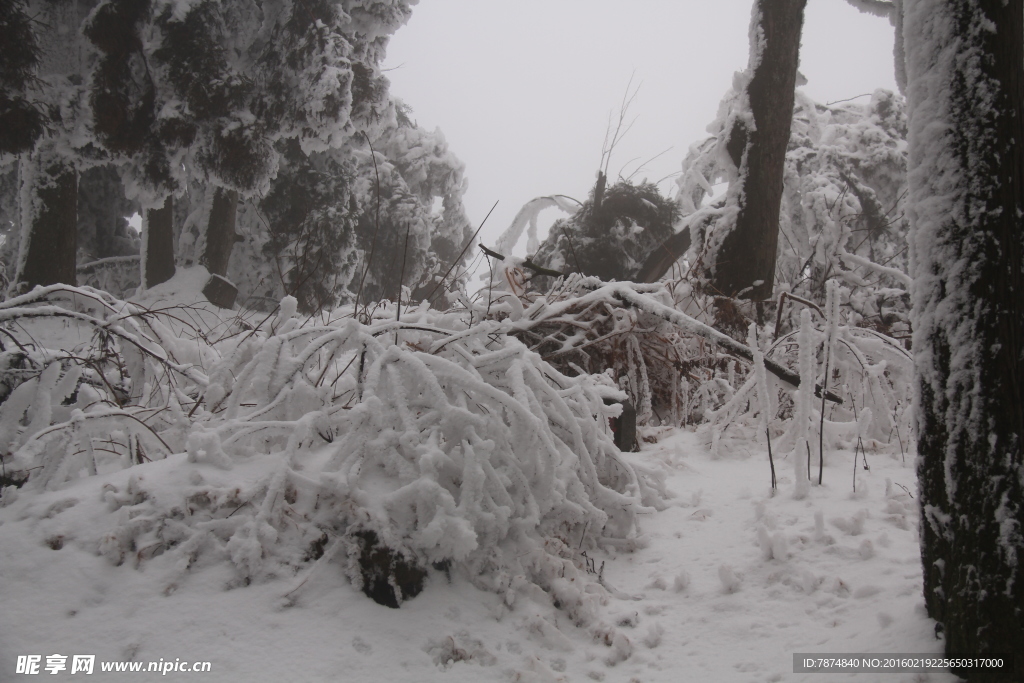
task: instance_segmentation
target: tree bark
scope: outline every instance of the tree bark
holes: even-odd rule
[[[125,199],[124,189],[118,170],[112,165],[93,167],[80,173],[78,180],[78,248],[84,252],[86,260],[96,260],[116,256],[126,256],[135,253],[133,242],[129,234],[126,219],[136,211],[138,205]]]
[[[168,195],[162,208],[147,210],[145,248],[143,257],[145,261],[145,279],[144,286],[148,288],[169,280],[175,273],[175,263],[173,229],[173,197]]]
[[[211,274],[226,276],[228,265],[233,247],[238,238],[235,229],[238,192],[218,187],[213,190],[215,192],[208,222],[206,247],[203,259],[203,263]]]
[[[910,117],[911,236],[915,255],[913,298],[922,555],[926,607],[944,634],[947,654],[1015,654],[1013,672],[978,669],[953,670],[970,681],[1024,681],[1024,458],[1021,445],[1024,438],[1024,225],[1024,80],[1024,10],[1021,3],[998,0],[904,0]]]
[[[23,162],[22,197],[30,199],[27,206],[22,206],[23,238],[20,245],[19,266],[16,279],[19,291],[27,291],[36,286],[60,283],[76,286],[77,218],[77,173],[73,167],[58,160],[37,157],[30,162]]]
[[[679,259],[685,255],[691,245],[691,236],[689,228],[684,228],[681,232],[673,234],[650,254],[634,277],[634,282],[645,283],[653,283],[659,281]]]
[[[751,59],[752,74],[746,89],[754,125],[752,130],[741,116],[736,117],[727,138],[726,149],[739,172],[738,213],[735,224],[723,240],[714,265],[712,287],[721,295],[759,300],[770,299],[773,292],[785,155],[789,140],[805,0],[756,0],[753,33],[761,33],[763,44],[753,43]]]

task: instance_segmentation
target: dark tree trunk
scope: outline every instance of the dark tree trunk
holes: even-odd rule
[[[910,165],[912,236],[915,251],[914,312],[914,346],[917,371],[918,469],[922,515],[921,533],[925,602],[944,633],[947,654],[1014,653],[1015,671],[998,673],[981,669],[954,671],[972,681],[1024,681],[1024,458],[1021,451],[1024,434],[1024,224],[1024,106],[1024,10],[1020,1],[988,0],[904,0],[910,112]]]
[[[145,261],[145,287],[151,287],[169,280],[175,273],[175,265],[173,227],[173,197],[168,195],[162,208],[147,210],[145,250],[143,257]]]
[[[137,206],[125,198],[120,175],[113,165],[93,167],[79,174],[78,185],[78,248],[84,252],[87,260],[96,260],[116,256],[126,256],[136,253],[137,246],[128,231],[126,217],[136,212]]]
[[[750,130],[739,116],[728,134],[727,151],[740,172],[743,185],[739,193],[739,211],[734,228],[724,239],[717,256],[712,284],[717,293],[757,300],[770,299],[773,290],[785,156],[789,140],[805,0],[756,0],[756,11],[759,16],[759,28],[764,38],[763,50],[746,89],[756,130]]]
[[[36,171],[25,173],[22,179],[22,183],[30,183],[27,194],[39,208],[26,217],[32,222],[28,227],[27,238],[20,246],[19,269],[17,280],[20,291],[27,291],[37,285],[47,285],[59,283],[76,285],[77,221],[77,173],[74,168],[58,161],[44,160],[30,165]]]
[[[691,231],[687,228],[674,234],[665,241],[650,254],[633,279],[637,282],[644,283],[651,283],[659,281],[679,259],[683,257],[689,249],[691,242]]]
[[[209,272],[216,275],[226,276],[228,265],[233,247],[238,237],[235,231],[237,201],[239,192],[218,187],[215,191],[208,223],[206,247],[203,262]]]

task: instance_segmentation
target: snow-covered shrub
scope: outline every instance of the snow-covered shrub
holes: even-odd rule
[[[615,448],[605,423],[609,412],[602,399],[619,392],[589,376],[569,378],[554,370],[512,336],[499,336],[496,324],[482,324],[466,329],[445,329],[445,318],[423,314],[397,324],[388,320],[365,326],[351,319],[329,327],[295,327],[286,320],[275,335],[258,344],[244,343],[213,372],[205,400],[217,446],[236,459],[259,451],[284,458],[283,487],[295,477],[317,481],[317,509],[305,510],[316,528],[338,538],[370,533],[378,542],[423,566],[457,564],[501,589],[518,552],[556,538],[586,545],[637,542],[636,513],[657,500],[653,490]]]
[[[825,308],[794,296],[791,307],[817,313],[802,326],[773,340],[771,323],[759,326],[736,309],[734,326],[748,326],[747,345],[719,331],[720,321],[702,309],[711,299],[694,291],[689,283],[677,281],[649,284],[603,283],[595,278],[564,277],[544,296],[528,288],[529,263],[506,258],[492,284],[473,299],[463,298],[473,315],[503,319],[510,331],[567,374],[605,372],[626,392],[637,407],[638,424],[706,424],[713,451],[719,453],[723,434],[757,440],[771,438],[776,451],[799,449],[802,462],[812,447],[819,459],[821,450],[840,448],[887,448],[899,452],[910,439],[911,355],[900,342],[876,330],[858,326],[859,316],[843,311],[851,289],[829,279]]]
[[[607,375],[627,396],[636,409],[638,424],[648,424],[656,410],[667,411],[660,422],[680,423],[684,400],[680,393],[680,372],[700,364],[707,359],[697,358],[698,350],[683,343],[673,328],[664,326],[635,309],[623,305],[608,292],[592,294],[605,283],[595,278],[583,278],[575,274],[558,281],[546,295],[530,288],[522,263],[510,258],[507,265],[501,262],[491,286],[473,298],[461,298],[471,315],[505,321],[510,332],[562,372],[570,375],[599,373]],[[660,284],[639,288],[660,300],[665,294]]]
[[[837,449],[889,449],[902,451],[911,434],[910,402],[913,372],[912,355],[896,340],[872,329],[850,324],[842,319],[839,303],[846,292],[835,279],[828,282],[825,309],[803,307],[800,327],[770,342],[751,325],[748,343],[754,351],[753,370],[722,407],[710,414],[708,427],[713,450],[717,452],[726,427],[737,436],[756,439],[768,433],[776,453],[792,452],[798,484],[808,479],[804,465],[813,451],[815,462],[824,457],[822,451]],[[800,376],[799,388],[786,387],[765,371],[764,362],[774,360]],[[815,325],[812,310],[820,314],[819,323]]]
[[[147,460],[175,452],[168,440],[179,443],[185,412],[206,382],[205,375],[194,367],[210,359],[210,353],[185,341],[148,309],[122,302],[94,289],[52,285],[0,303],[0,327],[8,343],[3,349],[3,385],[11,390],[0,407],[0,453],[8,462],[5,469],[32,472],[32,478],[43,486],[54,487],[76,477]],[[27,328],[76,342],[59,351],[39,346]]]
[[[287,576],[338,557],[353,581],[375,600],[394,606],[417,592],[430,566],[461,572],[482,587],[502,593],[510,603],[525,585],[540,585],[555,595],[580,624],[590,622],[596,608],[579,583],[562,585],[563,577],[574,571],[578,551],[605,546],[631,548],[643,542],[637,516],[661,503],[660,481],[615,448],[607,419],[618,411],[603,400],[623,396],[603,375],[569,377],[559,372],[493,320],[468,326],[462,316],[421,309],[407,312],[399,324],[384,306],[367,325],[350,316],[325,325],[294,317],[297,301],[287,297],[266,331],[252,330],[214,342],[202,334],[185,340],[158,317],[184,318],[179,310],[151,311],[82,289],[55,287],[3,304],[0,320],[24,322],[38,316],[98,331],[90,343],[74,352],[40,351],[42,372],[19,385],[0,409],[9,470],[30,474],[25,490],[59,487],[71,479],[101,475],[109,482],[103,495],[113,510],[121,510],[94,549],[116,563],[175,552],[181,575],[169,580],[169,591],[197,563],[230,562],[239,583]],[[178,483],[156,487],[146,483],[149,470],[115,478],[116,470],[165,457]],[[129,449],[110,445],[119,438]]]

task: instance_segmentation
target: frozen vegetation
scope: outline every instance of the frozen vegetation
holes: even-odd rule
[[[4,659],[31,653],[96,654],[99,661],[209,660],[219,680],[335,679],[339,672],[385,680],[676,680],[681,668],[711,680],[789,679],[794,651],[938,651],[922,610],[913,463],[906,434],[898,435],[906,355],[833,319],[803,326],[796,338],[810,353],[775,345],[753,353],[755,371],[701,369],[711,385],[673,399],[659,390],[646,337],[632,362],[644,366],[618,388],[610,373],[564,373],[527,346],[533,334],[573,351],[585,340],[558,332],[570,320],[596,329],[606,317],[623,333],[687,334],[690,346],[716,332],[673,307],[665,286],[609,285],[577,277],[546,298],[494,289],[471,303],[440,313],[426,307],[378,307],[369,319],[341,308],[329,317],[305,318],[287,298],[273,315],[231,314],[212,307],[198,294],[206,273],[188,269],[127,303],[89,289],[54,286],[2,304],[8,385],[0,419],[6,449],[0,532],[3,541]],[[638,453],[616,449],[608,422],[634,390],[648,397]],[[807,381],[821,381],[826,347],[831,358],[830,386],[843,385],[844,405],[829,402],[822,422],[819,399],[764,370],[766,355]],[[708,410],[701,427],[654,426],[674,399],[678,415]],[[818,426],[824,427],[823,483],[818,486]],[[777,480],[771,474],[764,427],[771,434]],[[815,452],[813,478],[807,480],[808,450]],[[616,349],[585,347],[595,358]]]
[[[747,70],[737,74],[704,138],[690,146],[671,197],[650,183],[608,178],[610,156],[629,128],[630,86],[606,139],[594,189],[583,202],[556,193],[527,202],[492,250],[477,242],[462,205],[466,171],[441,132],[422,129],[409,106],[392,95],[381,65],[390,35],[407,21],[416,0],[309,0],[301,3],[115,0],[82,3],[0,0],[0,141],[0,548],[0,678],[37,672],[72,677],[87,654],[101,679],[136,663],[179,675],[179,664],[209,663],[211,680],[792,681],[798,653],[980,654],[1012,650],[1020,644],[1022,338],[1019,219],[1024,212],[1020,67],[1024,14],[1019,3],[852,0],[860,9],[892,19],[901,95],[878,89],[866,101],[818,105],[795,88],[804,0],[754,0]],[[831,675],[835,678],[952,682],[946,671]],[[541,240],[537,214],[552,207],[564,214]],[[525,232],[529,258],[512,255]],[[966,670],[980,682],[1003,675]],[[125,226],[138,211],[141,234]]]

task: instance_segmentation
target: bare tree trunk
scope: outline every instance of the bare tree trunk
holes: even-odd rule
[[[914,262],[913,309],[922,555],[926,607],[944,634],[947,654],[1015,654],[1013,672],[963,668],[953,672],[972,681],[1024,681],[1024,454],[1024,223],[1024,29],[1022,2],[1000,0],[904,0],[910,113],[910,189]]]
[[[691,244],[691,231],[687,228],[671,236],[652,252],[638,271],[633,279],[637,282],[644,283],[651,283],[659,281],[679,259],[685,255]]]
[[[169,280],[175,273],[175,265],[173,227],[173,196],[168,196],[160,209],[148,209],[145,228],[146,232],[144,243],[144,273],[145,277],[144,286],[148,288]]]
[[[735,224],[721,244],[714,267],[712,286],[720,294],[758,300],[771,299],[774,281],[785,155],[789,140],[805,0],[756,0],[753,33],[761,35],[751,46],[752,75],[746,89],[755,129],[750,129],[743,116],[736,116],[725,147],[739,172],[742,187],[738,194],[738,213]]]
[[[216,187],[208,222],[206,248],[203,259],[203,263],[211,274],[226,276],[232,250],[238,236],[235,231],[238,191]]]
[[[36,286],[60,283],[76,285],[77,225],[77,173],[74,168],[45,154],[39,154],[44,158],[22,163],[22,198],[29,198],[28,205],[22,207],[23,230],[20,248],[18,273],[16,279],[18,291],[26,291]]]

